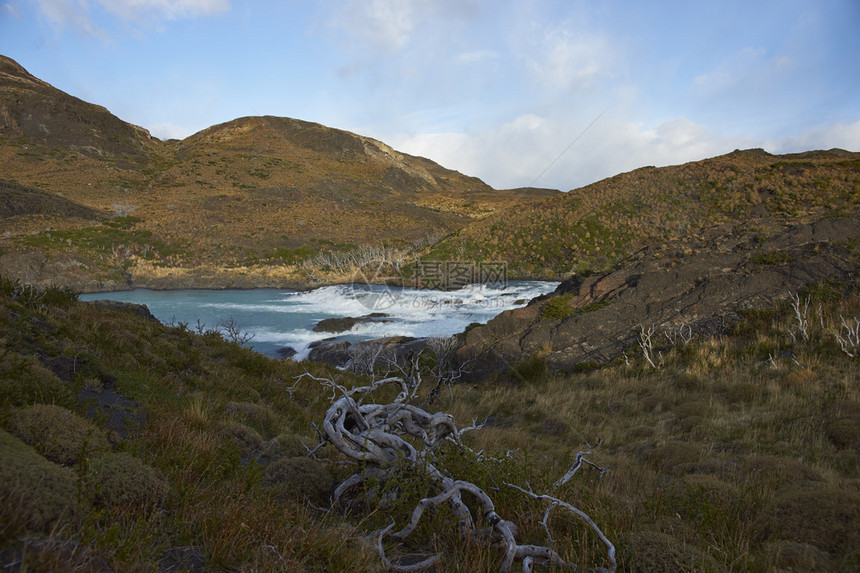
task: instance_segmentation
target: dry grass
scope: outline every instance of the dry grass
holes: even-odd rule
[[[860,410],[860,363],[844,354],[830,335],[839,314],[859,314],[857,297],[824,301],[824,321],[816,324],[809,342],[792,342],[790,309],[754,316],[729,336],[663,349],[664,363],[655,371],[634,351],[623,361],[584,374],[558,375],[535,363],[521,364],[499,379],[455,386],[451,403],[446,392],[433,406],[451,412],[462,425],[487,419],[484,429],[466,433],[466,444],[490,458],[483,461],[452,446],[442,450],[436,465],[491,492],[500,515],[518,523],[522,542],[547,543],[541,520],[545,506],[504,485],[507,481],[545,492],[572,464],[577,451],[603,440],[588,459],[608,470],[603,476],[588,466],[553,494],[587,512],[616,545],[623,570],[845,570],[857,567],[856,530],[858,455],[855,421]],[[1,545],[31,568],[109,567],[128,571],[195,563],[205,567],[253,570],[377,570],[381,566],[368,534],[396,519],[401,524],[428,486],[417,471],[390,483],[366,486],[388,505],[356,499],[349,512],[321,510],[332,484],[347,476],[351,468],[300,457],[316,441],[314,428],[329,402],[328,393],[308,380],[292,388],[294,378],[306,368],[350,386],[362,380],[318,366],[273,361],[212,335],[200,336],[182,328],[168,328],[136,316],[80,303],[35,309],[1,296],[3,311],[18,316],[0,331],[0,384],[16,390],[0,409],[0,426],[12,427],[16,413],[67,389],[66,407],[81,413],[74,393],[98,380],[102,395],[118,392],[135,399],[146,423],[135,432],[111,438],[109,458],[60,469],[31,449],[29,455],[57,474],[59,485],[71,491],[81,476],[86,494],[69,519],[30,511],[49,490],[4,487],[3,498],[31,501],[4,505]],[[428,517],[407,545],[386,541],[389,557],[406,563],[441,550],[443,571],[494,571],[500,562],[498,549],[459,538],[444,510]],[[585,568],[601,564],[605,554],[592,533],[575,517],[555,511],[549,525],[560,553]],[[60,377],[30,357],[37,348]],[[110,492],[87,486],[97,481],[112,484]],[[141,488],[140,480],[147,477],[160,485]],[[319,455],[339,460],[329,446]],[[139,493],[160,490],[153,500]],[[119,458],[124,469],[108,469]],[[398,492],[396,503],[385,493]]]

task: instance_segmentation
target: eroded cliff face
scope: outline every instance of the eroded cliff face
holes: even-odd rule
[[[860,216],[830,219],[787,228],[767,239],[749,228],[737,230],[727,226],[714,227],[688,240],[667,243],[640,250],[612,272],[586,277],[572,277],[564,281],[552,296],[534,300],[527,307],[503,313],[485,325],[468,330],[458,354],[461,360],[473,360],[475,375],[485,375],[532,356],[542,357],[550,368],[569,371],[581,363],[610,361],[636,342],[642,327],[655,329],[659,336],[683,326],[700,335],[718,335],[740,318],[738,310],[767,307],[810,285],[829,280],[856,281],[860,258],[857,241],[860,236]]]

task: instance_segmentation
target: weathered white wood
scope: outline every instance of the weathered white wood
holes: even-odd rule
[[[417,571],[437,563],[440,557],[434,556],[412,565],[395,565],[387,558],[383,545],[385,536],[403,541],[414,532],[427,509],[445,504],[455,513],[457,531],[478,541],[497,544],[504,548],[505,555],[500,569],[501,573],[508,573],[516,561],[522,562],[522,571],[532,571],[536,564],[565,568],[576,566],[565,562],[555,550],[547,546],[517,544],[517,525],[498,516],[492,498],[476,484],[445,475],[434,465],[434,453],[441,444],[449,440],[469,451],[459,440],[464,432],[482,426],[458,429],[452,416],[443,412],[430,413],[418,406],[409,403],[416,395],[420,378],[387,377],[358,388],[348,389],[330,379],[306,374],[299,378],[307,377],[332,390],[331,403],[323,419],[322,428],[324,441],[333,445],[347,457],[363,465],[362,469],[349,477],[335,489],[333,500],[338,503],[348,491],[368,479],[397,479],[397,475],[404,467],[424,471],[437,494],[418,501],[407,524],[395,532],[393,523],[378,533],[377,547],[384,566],[395,571]],[[536,499],[550,501],[542,522],[551,544],[552,540],[548,527],[549,513],[556,507],[565,508],[582,518],[606,546],[610,567],[604,571],[616,571],[615,548],[589,516],[577,508],[552,496],[540,495],[511,484],[506,484]],[[398,385],[401,391],[393,401],[387,404],[363,403],[376,389],[389,384]],[[599,443],[577,454],[575,464],[554,486],[558,487],[568,481],[584,463],[597,467],[585,458]],[[480,520],[487,526],[479,529],[469,507],[463,500],[463,494],[473,496],[481,510]],[[419,442],[424,448],[417,449],[413,443]]]

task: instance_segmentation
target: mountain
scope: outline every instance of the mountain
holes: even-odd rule
[[[507,262],[509,277],[563,278],[572,273],[585,274],[607,271],[624,259],[648,245],[694,236],[716,225],[726,225],[739,229],[755,228],[765,238],[785,229],[788,225],[856,212],[860,201],[860,154],[837,149],[778,156],[754,148],[687,164],[660,168],[645,167],[475,222],[438,244],[429,257],[443,259],[455,251],[472,260],[499,260]]]
[[[860,494],[860,401],[857,362],[860,351],[860,154],[835,149],[776,157],[756,149],[674,167],[642,168],[566,194],[527,189],[503,191],[365,137],[298,120],[268,117],[240,118],[177,141],[161,141],[105,111],[55,90],[6,58],[0,66],[0,564],[14,570],[311,570],[376,571],[391,564],[409,567],[439,551],[438,571],[504,568],[506,544],[484,534],[464,537],[461,516],[476,505],[491,508],[473,525],[517,524],[517,543],[547,544],[582,569],[604,568],[609,540],[620,571],[860,571]],[[427,349],[394,369],[388,361],[376,381],[319,363],[270,359],[241,345],[242,332],[160,324],[143,305],[79,301],[74,290],[150,286],[262,286],[342,279],[352,267],[402,271],[413,258],[506,261],[510,275],[563,279],[556,291],[445,341],[426,341]],[[320,443],[321,425],[373,429],[385,438],[408,422],[421,430],[426,405],[431,426],[464,428],[412,465],[394,452],[391,466],[345,464],[330,438]],[[420,514],[426,500],[439,498],[425,467],[488,496],[459,506]],[[411,401],[390,409],[392,371],[402,373]],[[566,508],[587,516],[592,529],[548,513]],[[382,410],[406,415],[382,428],[367,422]],[[392,437],[392,452],[419,446],[422,439]],[[345,426],[342,405],[359,396]]]
[[[210,127],[183,140],[162,141],[110,114],[105,108],[72,97],[34,77],[13,60],[0,56],[0,160],[3,166],[2,179],[65,198],[102,213],[102,218],[117,219],[113,226],[85,224],[62,216],[16,214],[13,232],[2,238],[0,270],[42,282],[63,281],[85,291],[139,286],[280,286],[343,278],[331,265],[299,265],[307,260],[333,253],[344,256],[362,249],[395,249],[398,257],[494,213],[557,193],[551,190],[495,190],[482,181],[445,168],[427,159],[403,154],[374,139],[304,121],[279,117],[246,117]]]
[[[0,136],[5,146],[15,142],[23,153],[28,151],[27,146],[37,146],[56,151],[75,152],[89,157],[108,158],[125,158],[145,162],[155,142],[145,129],[124,122],[112,115],[103,107],[85,102],[62,92],[30,74],[16,62],[0,55]],[[41,151],[31,150],[37,154]]]
[[[476,375],[507,369],[519,360],[535,358],[555,370],[571,370],[597,363],[606,363],[636,349],[644,330],[653,332],[659,349],[681,328],[692,335],[717,336],[731,330],[748,310],[783,306],[789,297],[827,283],[848,298],[858,291],[860,219],[860,154],[837,149],[778,156],[759,150],[737,151],[720,157],[663,168],[646,167],[525,206],[500,217],[490,217],[474,223],[433,247],[432,258],[454,251],[465,252],[467,258],[508,261],[508,277],[528,276],[564,278],[554,294],[468,330],[459,356],[473,364]]]

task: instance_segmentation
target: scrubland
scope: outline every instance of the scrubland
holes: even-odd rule
[[[330,389],[301,376],[305,371],[347,387],[366,383],[368,378],[314,364],[272,360],[210,332],[199,333],[185,325],[164,326],[137,309],[78,302],[73,292],[59,288],[34,289],[3,278],[0,297],[0,562],[21,570],[237,570],[382,571],[374,533],[394,521],[401,527],[430,486],[419,467],[404,467],[395,479],[366,482],[337,507],[329,504],[333,487],[357,469],[329,445],[308,456],[319,441],[318,428],[331,397]],[[860,568],[860,375],[849,332],[860,316],[857,285],[830,283],[800,294],[809,307],[800,317],[790,305],[742,313],[743,319],[720,338],[654,339],[652,368],[636,345],[615,362],[570,373],[551,372],[536,354],[486,379],[454,384],[428,405],[429,385],[414,399],[430,411],[447,410],[461,426],[484,422],[482,428],[464,434],[462,447],[452,442],[434,453],[434,464],[449,475],[478,485],[494,499],[499,516],[518,524],[521,542],[549,544],[568,560],[589,567],[606,565],[606,552],[592,531],[573,514],[555,511],[544,528],[544,505],[505,483],[551,494],[587,512],[617,548],[620,571],[845,571]],[[503,555],[498,547],[458,537],[449,511],[442,507],[426,516],[406,542],[384,541],[389,560],[405,564],[439,552],[442,571],[496,571]],[[587,465],[558,490],[552,485],[590,445],[595,446]],[[377,399],[392,398],[383,389]]]

